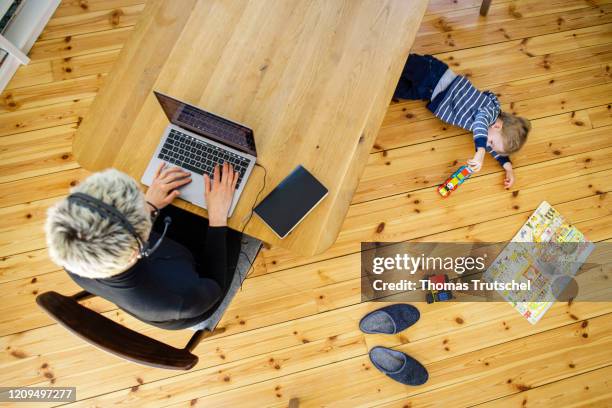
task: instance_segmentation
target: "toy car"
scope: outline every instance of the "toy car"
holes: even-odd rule
[[[430,290],[426,295],[426,299],[427,303],[431,303],[445,301],[449,300],[453,298],[452,292],[447,290]],[[436,275],[431,275],[427,276],[428,280],[433,283],[439,283],[441,284],[449,282],[448,276],[444,274],[440,274]]]
[[[456,190],[462,183],[470,177],[473,172],[469,167],[464,165],[462,166],[449,177],[443,184],[439,185],[438,189],[438,193],[444,198],[448,197],[452,191]]]

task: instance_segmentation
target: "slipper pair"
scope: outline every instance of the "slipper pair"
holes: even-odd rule
[[[391,378],[401,383],[408,385],[423,385],[428,379],[428,373],[424,366],[413,358],[402,352],[384,347],[376,346],[370,350],[369,355],[371,361],[376,368]],[[396,304],[387,306],[369,313],[361,319],[359,326],[364,333],[373,334],[395,334],[400,332],[412,325],[420,319],[420,313],[414,306],[403,304]]]

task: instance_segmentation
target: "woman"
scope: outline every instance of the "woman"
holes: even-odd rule
[[[227,229],[227,216],[235,190],[238,174],[226,162],[221,170],[217,165],[212,180],[205,174],[205,197],[208,209],[208,221],[168,205],[180,194],[178,189],[191,181],[190,174],[179,168],[158,167],[154,182],[144,195],[135,180],[113,168],[92,175],[71,190],[71,195],[50,207],[45,228],[50,257],[54,262],[63,267],[72,279],[85,290],[110,301],[141,320],[165,329],[181,329],[195,325],[206,318],[221,300],[231,280],[240,249],[240,234]],[[168,228],[167,214],[172,215],[172,226]],[[168,237],[164,237],[159,231],[169,228]],[[158,242],[151,248],[148,242]]]

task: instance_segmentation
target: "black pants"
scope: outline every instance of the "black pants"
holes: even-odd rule
[[[237,265],[241,247],[241,241],[242,233],[228,228],[226,247],[227,249],[227,270],[224,275],[219,275],[219,271],[210,271],[203,267],[206,263],[205,256],[206,240],[208,225],[208,220],[172,205],[169,205],[162,210],[153,227],[153,230],[161,234],[164,228],[164,217],[169,216],[173,219],[166,236],[186,247],[192,254],[197,265],[199,276],[214,279],[220,286],[224,294],[232,280],[233,275]]]
[[[395,98],[418,100],[416,99],[430,100],[434,89],[440,79],[448,68],[448,65],[430,55],[426,55],[410,54],[405,65],[401,76],[394,94]]]

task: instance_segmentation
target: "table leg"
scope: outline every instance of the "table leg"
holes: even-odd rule
[[[483,0],[481,6],[480,11],[480,15],[482,16],[486,16],[488,13],[491,3],[492,0]]]

